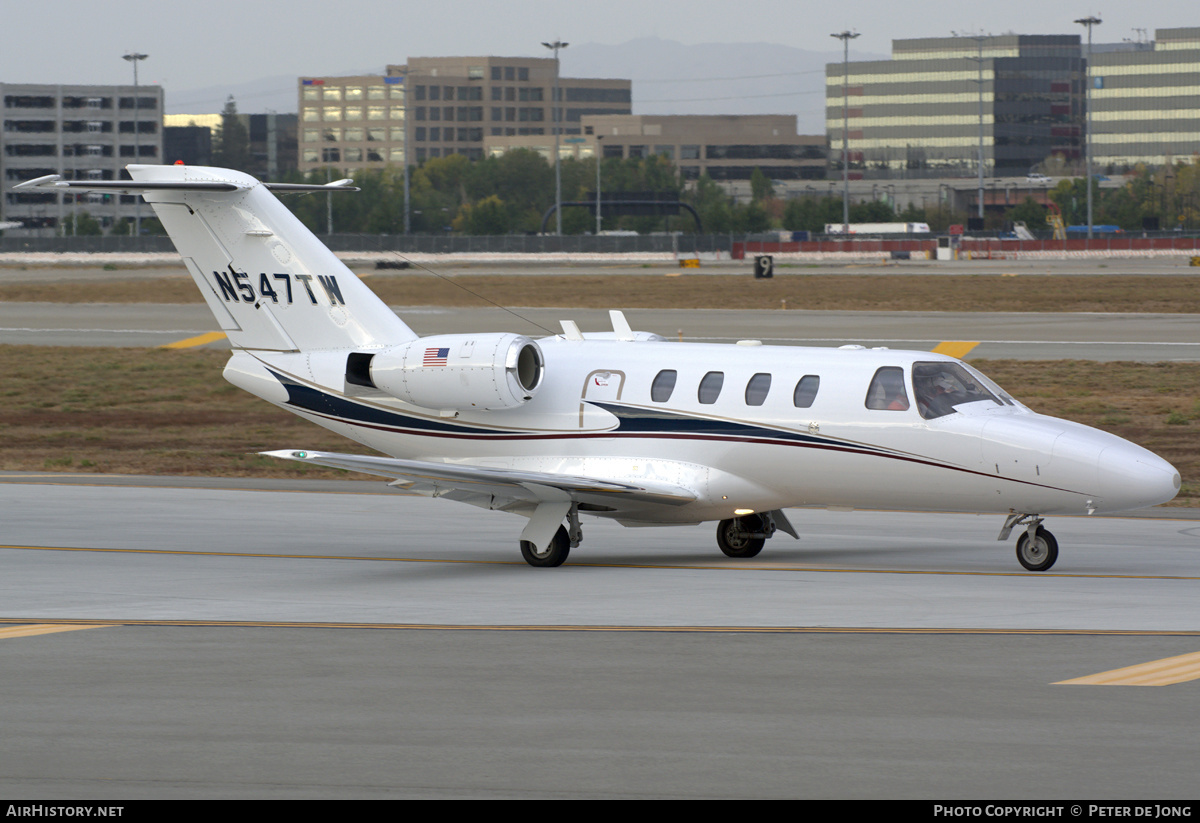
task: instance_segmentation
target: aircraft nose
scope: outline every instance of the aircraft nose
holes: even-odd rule
[[[1111,445],[1102,450],[1098,459],[1098,478],[1105,510],[1117,511],[1148,507],[1167,502],[1177,496],[1181,483],[1180,475],[1174,466],[1150,452],[1135,445],[1127,444]]]

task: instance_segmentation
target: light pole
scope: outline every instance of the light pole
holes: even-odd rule
[[[413,114],[412,101],[412,86],[407,81],[412,77],[413,73],[406,65],[403,79],[404,87],[404,144],[403,148],[404,156],[404,172],[403,176],[404,198],[404,233],[406,237],[410,234],[411,224],[410,165],[411,161],[410,136],[411,122]]]
[[[602,157],[600,141],[602,140],[602,135],[596,135],[596,150],[595,154],[596,162],[596,205],[595,209],[596,227],[596,236],[600,236],[602,220],[601,213],[601,161]]]
[[[1095,25],[1101,24],[1102,20],[1095,16],[1091,16],[1073,21],[1086,27],[1088,32],[1088,46],[1085,61],[1085,125],[1087,208],[1087,238],[1092,240],[1093,234],[1092,153],[1091,127],[1091,112],[1090,93],[1091,89],[1090,66],[1092,43],[1092,30]]]
[[[133,64],[134,76],[134,87],[135,91],[133,101],[134,118],[133,122],[134,138],[134,163],[140,162],[139,118],[140,106],[138,71],[138,62],[148,58],[147,54],[131,52],[123,55],[123,59]],[[140,198],[135,196],[134,200],[135,236],[140,237]]]
[[[849,234],[849,195],[848,172],[848,48],[849,40],[859,37],[859,33],[847,30],[829,35],[842,41],[844,50],[842,86],[843,86],[843,131],[842,135],[843,149],[842,155],[843,177],[843,234]]]
[[[561,236],[562,232],[561,207],[561,159],[559,154],[561,101],[559,83],[560,77],[559,50],[567,47],[569,43],[558,40],[552,42],[545,42],[541,44],[554,52],[555,70],[554,97],[552,109],[552,127],[555,137],[555,168],[556,218],[556,234]]]

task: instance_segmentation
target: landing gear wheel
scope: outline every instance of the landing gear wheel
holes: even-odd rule
[[[1058,545],[1054,536],[1047,530],[1039,526],[1036,531],[1036,537],[1030,542],[1027,532],[1023,532],[1017,540],[1016,549],[1017,559],[1024,568],[1031,571],[1045,571],[1049,569],[1055,564],[1058,554]]]
[[[520,541],[520,548],[523,557],[528,564],[535,567],[556,567],[562,565],[567,558],[570,550],[570,539],[567,531],[564,527],[560,526],[547,549],[541,551],[532,543],[528,541]]]
[[[717,543],[722,552],[727,556],[733,558],[752,558],[760,553],[765,543],[765,538],[751,536],[762,531],[764,525],[759,515],[750,515],[744,517],[719,521],[717,529]]]

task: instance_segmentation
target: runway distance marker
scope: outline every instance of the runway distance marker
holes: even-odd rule
[[[29,625],[19,625],[0,629],[0,640],[5,639],[71,631],[109,627],[114,624],[74,624],[40,623]]]
[[[1137,686],[1165,686],[1200,679],[1200,652],[1150,661],[1145,663],[1054,683],[1053,685],[1114,685]]]
[[[226,332],[210,332],[203,334],[166,344],[160,347],[166,349],[181,349],[201,346],[227,337]]]
[[[942,354],[961,359],[965,358],[967,354],[980,344],[978,341],[947,341],[938,344],[932,351],[932,353]]]

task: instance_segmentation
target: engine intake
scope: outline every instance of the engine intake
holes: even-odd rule
[[[536,342],[529,338],[514,334],[485,334],[481,335],[442,335],[427,337],[375,353],[353,352],[347,357],[346,380],[350,384],[374,388],[402,401],[426,408],[441,410],[494,410],[519,406],[532,398],[543,380],[544,358]]]

